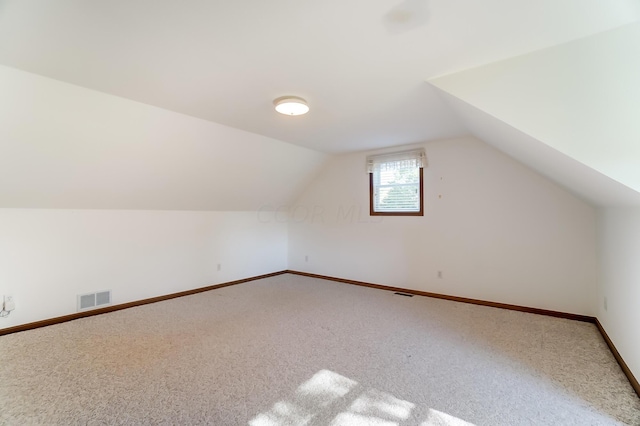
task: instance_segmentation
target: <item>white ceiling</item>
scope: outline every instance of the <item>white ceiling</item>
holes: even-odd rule
[[[633,22],[640,17],[639,1],[629,0],[353,0],[349,1],[259,0],[227,2],[204,0],[0,0],[0,64],[260,134],[265,136],[330,153],[360,150],[452,137],[467,133],[465,126],[426,79],[563,43]],[[273,112],[272,99],[289,94],[306,97],[312,111],[303,117],[285,117]]]
[[[640,97],[640,23],[633,23],[615,29],[556,46],[434,79],[429,81],[449,96],[444,96],[472,133],[598,205],[640,204]]]
[[[612,206],[631,205],[640,206],[640,193],[585,164],[559,151],[553,147],[525,133],[509,124],[447,92],[442,91],[442,96],[464,122],[467,127],[475,136],[485,141],[546,177],[559,184],[573,194],[595,206]]]
[[[37,208],[244,211],[267,211],[281,208],[295,198],[322,165],[328,156],[313,150],[196,118],[94,91],[0,65],[0,208]]]

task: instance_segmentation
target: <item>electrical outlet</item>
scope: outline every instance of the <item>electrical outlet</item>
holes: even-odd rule
[[[221,271],[221,265],[219,262],[217,265],[217,271]]]
[[[604,297],[603,303],[604,307],[604,310],[607,311],[608,309],[608,302],[607,297]]]
[[[4,310],[8,312],[9,312],[15,309],[15,303],[12,295],[5,295],[4,298]]]
[[[308,262],[309,260],[309,256],[307,255],[305,255],[305,262]]]
[[[442,271],[438,271],[437,274],[437,278],[442,279],[443,277]]]

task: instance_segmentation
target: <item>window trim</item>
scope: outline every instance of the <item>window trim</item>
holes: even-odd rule
[[[370,189],[369,193],[370,205],[370,216],[424,216],[424,195],[423,180],[424,182],[423,173],[424,167],[419,167],[419,204],[420,208],[419,211],[413,212],[378,212],[374,211],[374,196],[373,171],[369,173],[369,185]]]

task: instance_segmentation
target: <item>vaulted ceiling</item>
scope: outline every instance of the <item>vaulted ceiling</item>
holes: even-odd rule
[[[640,186],[640,23],[632,23],[619,28],[577,40],[431,80],[432,84],[440,88],[460,119],[478,136],[547,175],[595,204],[613,205],[628,204],[639,204]]]
[[[221,2],[202,0],[108,0],[0,0],[0,61],[2,65],[123,98],[260,135],[267,145],[282,141],[325,153],[338,153],[441,139],[472,133],[540,171],[594,204],[636,203],[640,184],[639,128],[636,121],[640,82],[638,28],[640,1],[634,0],[517,0],[369,0],[308,2],[289,0]],[[299,118],[276,114],[271,103],[277,97],[289,94],[306,98],[312,112]],[[206,168],[195,159],[214,155],[204,142],[190,146],[195,170]],[[170,162],[163,160],[138,185],[151,188],[152,177],[170,171]],[[121,185],[103,181],[103,190],[112,194],[138,179],[132,174],[123,176]],[[5,153],[21,152],[20,161],[28,162],[28,155],[15,146],[21,138],[0,141]],[[176,187],[174,209],[199,205],[192,201],[206,192],[204,187],[188,202],[180,203]],[[73,164],[73,147],[56,153],[64,163]],[[137,207],[163,206],[161,188],[156,188],[155,200]],[[306,153],[302,164],[316,165],[322,159]],[[295,166],[290,173],[281,172],[282,184],[296,175]],[[202,171],[192,182],[214,178]],[[199,208],[217,208],[218,202],[203,203]],[[123,200],[112,205],[136,205]],[[20,177],[17,165],[11,178]],[[179,156],[179,144],[170,152]],[[258,137],[251,146],[262,144]]]

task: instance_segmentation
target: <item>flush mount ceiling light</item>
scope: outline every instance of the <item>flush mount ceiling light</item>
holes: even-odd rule
[[[278,98],[273,101],[276,111],[282,114],[287,115],[301,115],[307,113],[309,110],[305,100],[299,97],[293,96],[284,96]]]

